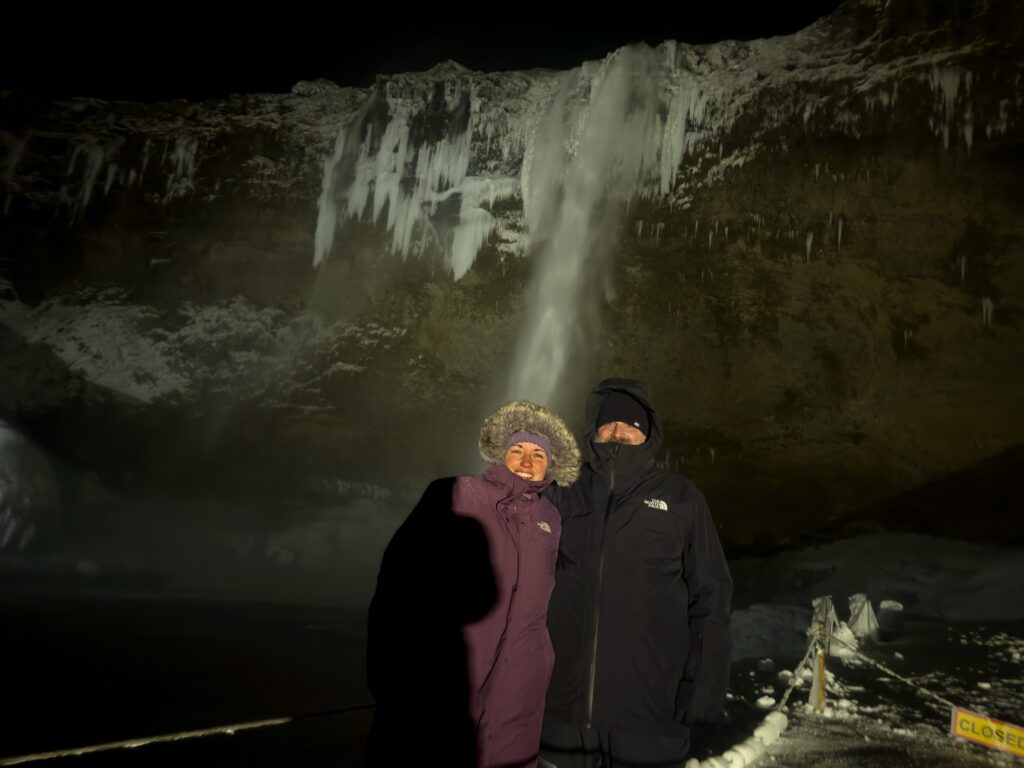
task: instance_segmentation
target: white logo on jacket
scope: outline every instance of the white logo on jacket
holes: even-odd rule
[[[550,525],[546,522],[543,521],[538,523],[538,527],[543,531],[550,534],[552,531]]]
[[[658,509],[665,511],[668,511],[668,506],[666,502],[662,500],[658,499],[645,499],[644,504],[651,508]]]

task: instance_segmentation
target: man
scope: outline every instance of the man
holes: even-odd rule
[[[548,490],[562,517],[562,534],[548,624],[557,659],[547,697],[541,762],[558,766],[680,766],[689,752],[690,729],[695,723],[712,721],[720,717],[728,684],[730,648],[729,622],[732,582],[705,499],[691,481],[654,465],[663,431],[645,383],[628,379],[606,379],[588,396],[586,438],[591,454],[574,486]]]

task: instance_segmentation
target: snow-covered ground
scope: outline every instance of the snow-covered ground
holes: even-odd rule
[[[881,639],[861,642],[856,657],[827,659],[826,711],[821,715],[808,704],[811,672],[806,666],[798,671],[785,711],[789,725],[779,741],[768,745],[759,763],[792,766],[833,765],[890,765],[953,766],[981,764],[1000,757],[998,753],[951,739],[948,735],[951,711],[940,699],[997,719],[1019,724],[1024,716],[1024,682],[1021,678],[1021,655],[1024,650],[1024,622],[948,622],[932,619],[904,623],[903,627],[882,633]],[[734,665],[725,723],[696,742],[695,757],[703,760],[702,766],[720,767],[711,757],[722,756],[752,734],[769,712],[775,710],[794,681],[793,667],[779,662],[779,655],[743,660]],[[750,764],[733,759],[721,768]]]
[[[1024,724],[1024,678],[1020,661],[1024,655],[1024,600],[1020,599],[1024,568],[1024,550],[918,535],[889,533],[864,536],[760,558],[737,560],[732,565],[739,600],[758,600],[733,611],[734,666],[725,723],[696,742],[694,758],[705,768],[737,768],[754,763],[793,766],[841,765],[846,766],[968,766],[1011,761],[1006,755],[948,737],[952,704],[1013,724]],[[834,641],[826,663],[826,710],[821,714],[808,703],[813,674],[810,664],[801,664],[812,619],[811,598],[826,594],[834,596],[840,619],[847,619],[846,600],[857,592],[868,592],[881,626],[876,634],[856,641],[856,652]],[[789,727],[778,741],[770,731],[758,759],[749,739],[776,709],[786,714]]]

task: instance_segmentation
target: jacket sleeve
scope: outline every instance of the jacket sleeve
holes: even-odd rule
[[[561,487],[552,482],[543,493],[543,497],[547,499],[556,509],[563,518],[565,516],[562,510],[566,496],[566,489]]]
[[[685,725],[718,720],[722,715],[729,682],[731,647],[729,628],[732,592],[732,579],[705,499],[698,493],[692,530],[683,553],[683,575],[689,594],[688,614],[690,633],[690,651],[676,699],[676,715]]]

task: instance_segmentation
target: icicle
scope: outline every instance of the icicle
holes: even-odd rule
[[[113,183],[117,170],[117,165],[114,163],[110,163],[107,168],[107,173],[104,185],[104,196],[108,195]]]
[[[941,132],[944,149],[948,150],[951,125],[953,121],[957,98],[959,94],[963,72],[958,68],[933,66],[930,75],[930,83],[933,93],[937,93],[940,97],[942,112],[942,119]],[[969,96],[971,81],[970,73],[967,73],[965,85],[965,94]]]
[[[105,152],[103,148],[95,145],[87,149],[86,160],[86,165],[82,187],[79,194],[80,207],[83,211],[87,208],[90,201],[93,189],[97,181],[105,159]]]
[[[191,136],[182,136],[177,138],[172,156],[173,170],[167,182],[165,195],[162,202],[166,203],[175,198],[184,196],[193,186],[192,179],[196,165],[196,157],[198,146],[198,140]]]
[[[993,320],[994,304],[992,300],[988,297],[984,297],[982,300],[982,315],[983,327],[989,330],[991,330]]]
[[[966,259],[966,255],[962,255],[959,257],[960,273],[960,281],[962,285],[965,279]]]
[[[840,216],[838,219],[837,230],[837,251],[841,251],[842,237],[843,233],[844,217]]]
[[[806,258],[806,262],[809,263],[810,259],[813,242],[813,231],[808,231],[805,241]]]

